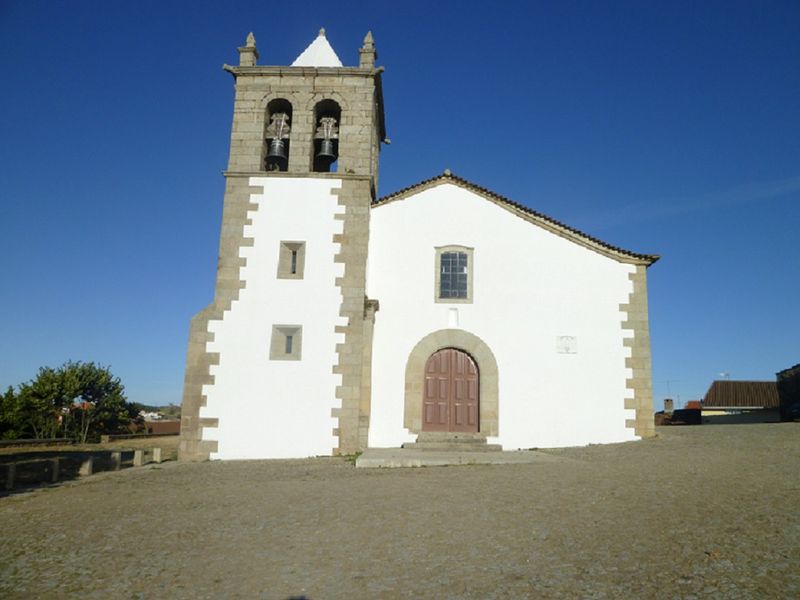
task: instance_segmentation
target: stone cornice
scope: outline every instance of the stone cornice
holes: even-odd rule
[[[344,76],[377,77],[384,71],[384,67],[369,68],[353,67],[300,67],[261,65],[251,66],[235,66],[224,64],[222,68],[233,76],[297,76],[301,77],[312,76]]]
[[[221,172],[226,177],[258,177],[281,178],[308,178],[331,179],[356,180],[372,180],[372,175],[331,172],[304,172],[296,173],[285,171],[226,171]]]

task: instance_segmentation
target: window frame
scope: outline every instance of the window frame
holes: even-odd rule
[[[280,241],[277,274],[277,279],[304,279],[305,253],[305,249],[306,245],[305,241]],[[296,253],[294,262],[295,269],[293,274],[292,269],[292,259],[294,251]]]
[[[446,304],[466,304],[473,303],[474,261],[474,248],[460,245],[448,245],[435,247],[435,254],[434,269],[435,273],[434,286],[434,302]],[[465,298],[447,297],[441,297],[441,263],[443,254],[452,252],[463,253],[467,255],[467,294]]]
[[[269,359],[279,361],[300,361],[302,358],[302,325],[295,325],[277,324],[272,326],[272,332],[270,346]],[[292,350],[287,353],[287,349]]]

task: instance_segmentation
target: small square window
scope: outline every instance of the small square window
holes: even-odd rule
[[[298,325],[273,325],[272,330],[272,337],[270,345],[270,360],[301,360],[302,340],[302,326]]]
[[[302,279],[304,271],[305,242],[297,241],[280,241],[277,279]]]

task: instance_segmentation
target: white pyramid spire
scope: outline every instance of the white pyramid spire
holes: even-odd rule
[[[343,67],[342,63],[325,37],[325,31],[323,27],[319,32],[318,36],[296,59],[291,66],[308,67]]]

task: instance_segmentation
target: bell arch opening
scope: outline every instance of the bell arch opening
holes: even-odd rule
[[[292,114],[292,105],[287,99],[279,98],[269,102],[267,106],[267,115],[265,133],[265,151],[264,167],[266,171],[287,171],[288,167],[290,147],[290,137]]]
[[[341,109],[338,103],[331,99],[327,99],[316,103],[314,110],[314,137],[312,163],[312,171],[317,172],[336,172],[338,167],[339,147],[339,131],[341,119]]]

